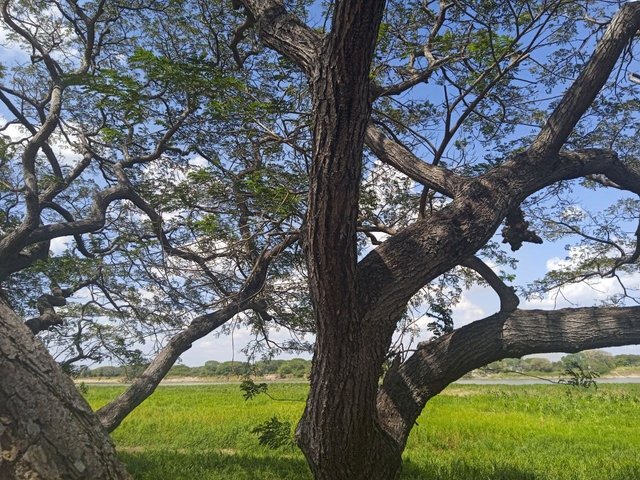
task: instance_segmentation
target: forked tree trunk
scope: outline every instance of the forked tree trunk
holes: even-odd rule
[[[298,442],[308,461],[316,480],[393,480],[400,472],[402,449],[378,424],[376,409],[377,386],[379,375],[376,361],[367,357],[366,349],[361,349],[360,354],[338,355],[331,358],[316,356],[310,391],[306,410],[297,430]]]
[[[403,148],[390,148],[384,137],[369,128],[367,142],[380,158],[398,166],[421,164],[419,168],[401,169],[426,185],[454,197],[454,202],[427,219],[418,221],[391,237],[358,263],[356,256],[356,231],[363,142],[370,116],[371,86],[368,75],[385,0],[346,0],[334,2],[331,30],[326,36],[316,34],[286,12],[282,3],[275,0],[242,0],[264,42],[298,64],[309,77],[313,98],[313,162],[310,174],[306,245],[311,296],[317,330],[311,389],[303,417],[298,426],[297,439],[317,480],[391,480],[399,475],[402,451],[410,431],[426,400],[446,386],[438,384],[440,377],[452,381],[464,371],[524,349],[502,349],[499,340],[487,347],[483,333],[490,334],[497,321],[481,323],[479,334],[471,339],[480,343],[472,353],[491,352],[468,363],[447,355],[443,362],[428,361],[430,345],[423,345],[410,361],[393,369],[376,401],[381,368],[396,322],[412,296],[429,282],[469,258],[490,239],[506,215],[531,194],[558,181],[603,172],[637,192],[640,188],[637,174],[626,178],[620,171],[630,172],[619,163],[616,156],[601,150],[564,153],[558,151],[605,82],[624,47],[640,26],[640,10],[629,2],[614,19],[582,75],[575,81],[530,149],[472,180],[406,158]],[[437,345],[445,348],[463,338],[468,329],[456,336],[449,336]],[[498,326],[497,334],[489,337],[504,338],[506,333]],[[575,345],[569,340],[562,344],[571,349]],[[506,302],[514,310],[518,302]]]
[[[114,446],[87,403],[82,397],[71,380],[65,375],[43,346],[31,333],[20,318],[5,304],[0,301],[0,479],[61,480],[89,479],[94,480],[121,480],[131,478],[117,458]]]

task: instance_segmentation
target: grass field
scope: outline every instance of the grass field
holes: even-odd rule
[[[640,385],[601,385],[597,391],[577,391],[571,387],[547,385],[521,386],[489,386],[467,385],[453,386],[429,403],[414,429],[406,450],[402,479],[466,480],[475,479],[561,479],[626,480],[640,479]],[[160,387],[154,395],[128,417],[113,435],[122,459],[137,480],[215,480],[311,479],[302,454],[293,448],[270,449],[259,445],[251,429],[275,415],[294,424],[302,412],[307,388],[304,384],[277,384],[270,387],[271,394],[279,400],[275,401],[263,395],[245,403],[238,385],[178,386]],[[121,390],[120,387],[89,387],[87,398],[95,409],[107,402]]]

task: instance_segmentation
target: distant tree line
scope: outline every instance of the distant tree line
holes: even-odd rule
[[[267,376],[271,375],[283,378],[306,378],[310,371],[311,361],[299,358],[288,360],[278,360],[260,361],[253,363],[234,361],[219,362],[215,361],[207,361],[203,366],[195,367],[190,367],[186,365],[174,365],[168,373],[167,377],[226,377],[251,375],[256,376]],[[141,374],[148,365],[142,364],[136,365],[114,366],[101,366],[91,369],[86,367],[79,370],[77,376],[81,378],[134,378]]]
[[[561,373],[570,368],[580,367],[585,371],[591,371],[601,375],[606,374],[619,367],[640,367],[640,355],[626,354],[616,355],[600,350],[590,350],[564,356],[559,361],[553,362],[546,358],[533,357],[523,358],[512,358],[494,362],[479,370],[475,373],[487,374],[517,372],[535,374],[544,374]]]
[[[569,354],[554,362],[542,357],[512,358],[494,362],[472,373],[476,375],[506,374],[515,372],[544,375],[559,374],[570,368],[580,367],[585,371],[591,371],[601,375],[606,374],[619,367],[640,367],[640,355],[626,354],[614,355],[601,350],[591,350],[573,354]],[[275,376],[279,378],[307,378],[311,368],[311,361],[299,358],[289,360],[280,360],[258,361],[254,363],[235,361],[207,361],[203,366],[191,367],[184,365],[175,365],[168,373],[167,377],[210,377],[257,376]],[[82,367],[75,376],[82,378],[136,378],[146,369],[146,363],[120,366],[101,366],[93,368]]]

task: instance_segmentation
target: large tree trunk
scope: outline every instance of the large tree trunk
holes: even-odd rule
[[[375,401],[384,347],[372,348],[363,330],[363,316],[357,307],[356,273],[357,269],[356,230],[363,143],[371,109],[369,94],[369,71],[378,30],[384,7],[384,0],[337,2],[334,11],[332,30],[321,47],[322,54],[311,79],[313,95],[314,153],[310,182],[307,251],[311,297],[313,301],[317,332],[310,393],[304,415],[298,427],[299,443],[317,479],[358,479],[393,478],[400,461],[400,454],[384,431],[377,426]]]
[[[0,299],[0,480],[20,479],[47,480],[102,479],[117,480],[131,478],[117,458],[114,446],[89,406],[79,393],[73,383],[62,371],[43,346],[32,334],[17,315]]]

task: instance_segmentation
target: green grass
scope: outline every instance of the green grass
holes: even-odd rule
[[[618,480],[640,479],[640,385],[601,385],[597,391],[575,391],[569,387],[548,385],[520,386],[488,386],[468,385],[452,386],[429,403],[414,429],[407,445],[402,479],[465,480],[471,479]],[[246,403],[237,385],[180,386],[160,387],[155,394],[128,417],[113,435],[122,459],[136,479],[170,480],[311,479],[302,454],[293,448],[273,450],[260,446],[251,429],[275,415],[294,424],[303,411],[307,387],[302,384],[275,384],[270,387],[271,394],[282,401],[272,401],[264,395]],[[94,408],[104,404],[123,389],[116,387],[89,387],[88,398]]]

